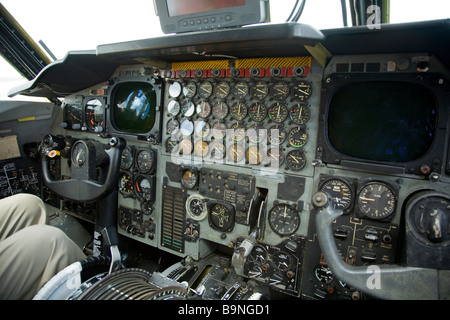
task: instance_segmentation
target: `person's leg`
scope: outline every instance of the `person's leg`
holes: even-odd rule
[[[26,227],[37,224],[47,224],[47,215],[44,203],[42,201],[39,197],[29,194],[22,193],[5,198],[0,200],[0,241],[5,239],[20,230]]]
[[[51,226],[41,224],[28,227],[19,231],[0,242],[0,299],[32,299],[42,286],[55,275],[67,266],[75,262],[86,258],[81,249],[71,240],[66,235],[62,230]]]

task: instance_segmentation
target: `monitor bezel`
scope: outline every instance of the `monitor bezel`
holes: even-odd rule
[[[162,117],[161,113],[163,108],[162,105],[162,85],[157,77],[153,76],[146,77],[138,76],[132,76],[128,77],[123,77],[116,79],[110,79],[113,84],[108,87],[108,107],[109,111],[108,122],[108,133],[112,136],[118,136],[126,138],[136,138],[139,140],[146,140],[152,144],[160,144],[162,137]],[[114,120],[114,113],[115,95],[117,91],[121,86],[132,82],[141,83],[146,83],[151,85],[154,87],[156,95],[155,120],[153,127],[149,131],[141,133],[135,133],[123,131],[118,128]]]
[[[445,100],[445,91],[450,89],[446,83],[441,83],[444,78],[441,74],[403,73],[405,74],[397,73],[333,73],[323,81],[319,115],[319,127],[317,140],[316,159],[323,164],[381,173],[402,174],[427,175],[433,172],[440,173],[443,166],[446,134],[446,124],[448,116],[447,105],[449,104]],[[435,136],[429,150],[420,158],[407,162],[395,162],[363,159],[344,154],[335,149],[331,143],[329,137],[328,126],[329,110],[331,102],[336,93],[342,88],[351,84],[366,82],[398,82],[415,84],[424,86],[434,95],[437,110]]]

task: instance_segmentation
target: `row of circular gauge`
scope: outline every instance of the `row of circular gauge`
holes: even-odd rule
[[[385,182],[377,181],[370,181],[362,186],[359,191],[356,198],[356,211],[366,217],[376,220],[382,220],[390,218],[394,214],[397,204],[397,196],[394,188]],[[320,183],[319,190],[327,194],[334,208],[347,212],[352,209],[355,201],[355,192],[350,183],[338,178],[332,178]]]
[[[301,101],[307,101],[310,97],[312,93],[312,86],[310,82],[306,81],[295,81],[290,85],[288,82],[280,80],[269,85],[267,82],[261,80],[249,82],[241,80],[231,83],[225,80],[217,82],[205,81],[198,83],[192,80],[182,83],[175,81],[169,85],[168,91],[170,98],[176,98],[180,97],[182,93],[188,99],[193,98],[197,94],[202,99],[207,99],[213,95],[218,99],[225,99],[231,95],[237,99],[242,100],[249,96],[258,100],[264,100],[268,95],[277,100],[286,100],[291,94],[294,99]]]
[[[63,122],[61,123],[61,127],[74,130],[79,130],[100,133],[105,130],[105,125],[104,104],[100,99],[96,98],[89,98],[85,104],[84,102],[84,113],[82,105],[76,104],[69,104],[64,106],[64,111]]]
[[[186,202],[186,212],[191,218],[197,221],[201,221],[207,217],[208,217],[211,226],[220,231],[224,231],[228,232],[232,230],[234,225],[234,219],[235,211],[234,206],[227,202],[211,201],[197,194],[190,196]],[[285,203],[277,203],[269,210],[268,221],[271,229],[281,237],[290,236],[298,230],[301,221],[299,212],[297,209],[296,205]]]
[[[167,112],[170,117],[175,117],[181,113],[184,117],[189,118],[196,114],[198,116],[204,119],[212,115],[215,119],[222,120],[226,118],[230,114],[232,118],[238,121],[243,121],[248,115],[252,121],[261,122],[268,117],[272,122],[281,123],[289,118],[294,124],[302,125],[308,122],[310,118],[310,110],[308,106],[302,103],[298,103],[289,109],[284,103],[277,102],[268,107],[264,104],[260,102],[254,102],[249,106],[245,103],[240,101],[233,103],[230,107],[225,101],[216,101],[212,106],[210,102],[203,100],[196,105],[190,100],[186,100],[181,104],[175,100],[170,100],[167,106]]]
[[[190,138],[185,138],[180,141],[173,141],[169,138],[166,143],[167,151],[181,159],[187,156],[189,159],[193,151],[195,156],[206,162],[210,160],[217,163],[226,161],[229,163],[241,163],[245,161],[251,165],[264,165],[268,167],[277,168],[285,162],[285,168],[295,171],[298,171],[304,168],[306,164],[306,156],[302,148],[290,150],[286,156],[280,146],[273,146],[266,149],[260,145],[252,145],[246,148],[240,143],[231,143],[226,146],[221,141],[215,141],[210,144],[202,140],[195,141],[195,145]]]

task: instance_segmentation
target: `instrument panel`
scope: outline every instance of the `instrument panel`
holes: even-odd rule
[[[345,214],[337,221],[333,232],[340,254],[351,265],[387,264],[398,262],[398,245],[402,239],[400,229],[407,201],[417,193],[430,189],[444,193],[448,177],[429,173],[424,176],[396,170],[386,170],[386,166],[363,161],[352,167],[353,161],[324,163],[321,154],[323,141],[318,139],[320,131],[326,132],[326,115],[323,111],[324,86],[344,61],[388,65],[384,56],[337,56],[325,69],[310,57],[274,58],[174,62],[166,69],[153,68],[153,75],[139,73],[140,68],[133,66],[121,67],[109,82],[68,97],[63,104],[63,120],[56,131],[78,137],[88,136],[103,140],[110,134],[108,117],[115,106],[111,83],[148,82],[160,93],[162,103],[155,106],[160,122],[159,140],[140,134],[123,133],[128,145],[122,154],[118,187],[118,227],[121,235],[181,257],[190,257],[196,261],[202,261],[215,251],[239,252],[248,241],[252,246],[238,274],[287,295],[309,299],[363,299],[362,293],[334,278],[322,254],[315,235],[313,196],[319,190],[327,195],[332,206]],[[417,76],[412,68],[393,72]],[[379,69],[380,73],[386,76],[386,70]],[[120,135],[116,127],[113,132]]]

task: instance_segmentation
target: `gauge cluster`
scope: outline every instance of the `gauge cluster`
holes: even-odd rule
[[[311,116],[309,101],[313,91],[313,84],[306,79],[307,74],[295,77],[272,76],[268,77],[257,76],[252,78],[241,71],[244,75],[216,77],[173,77],[167,80],[166,96],[167,104],[165,115],[165,152],[180,162],[212,163],[248,166],[252,168],[269,167],[294,172],[300,172],[307,164],[305,148],[309,140],[307,124]],[[226,73],[231,73],[228,68]]]
[[[63,105],[63,121],[59,124],[63,128],[76,131],[82,131],[94,133],[102,133],[106,131],[106,104],[104,97],[91,96],[93,97],[78,97],[74,99],[80,102],[71,102]]]

